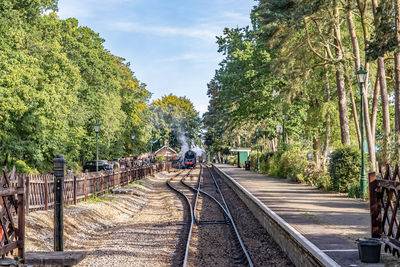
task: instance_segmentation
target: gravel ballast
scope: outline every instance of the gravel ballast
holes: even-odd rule
[[[188,215],[188,211],[183,198],[166,186],[166,181],[172,177],[176,176],[179,172],[164,172],[117,190],[103,198],[64,207],[64,229],[65,251],[87,251],[87,257],[77,266],[181,266],[186,242]],[[196,214],[200,222],[218,221],[220,224],[206,224],[194,225],[190,247],[188,266],[237,266],[234,261],[235,239],[230,225],[222,223],[226,219],[217,204],[210,199],[201,194],[199,198]],[[233,191],[217,177],[242,238],[255,266],[293,266],[290,261]],[[26,215],[26,251],[51,251],[53,247],[53,210],[32,212]],[[203,176],[201,184],[201,188],[209,193],[221,202],[208,170],[203,167]],[[189,172],[185,170],[174,179],[174,184],[185,192],[192,201],[194,193],[179,182],[183,175]],[[196,188],[199,168],[195,168],[184,181]]]

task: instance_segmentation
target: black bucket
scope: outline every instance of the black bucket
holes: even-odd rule
[[[381,249],[382,242],[379,239],[375,238],[359,238],[361,239],[357,239],[358,246],[359,256],[362,262],[369,263],[377,263],[380,261]]]

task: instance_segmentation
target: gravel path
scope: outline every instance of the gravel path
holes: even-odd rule
[[[64,208],[64,226],[65,250],[82,250],[87,251],[87,257],[77,266],[149,266],[153,267],[164,266],[176,266],[175,257],[182,225],[183,212],[180,200],[176,196],[165,184],[166,178],[174,174],[156,174],[156,177],[139,181],[140,184],[132,185],[124,188],[125,193],[130,191],[130,194],[120,194],[110,195],[108,201],[85,202],[79,203],[75,206],[68,206]],[[27,214],[27,251],[35,251],[52,250],[53,238],[53,211],[40,211]]]
[[[177,223],[181,221],[182,215],[182,211],[174,207],[177,201],[175,196],[165,185],[165,179],[153,179],[153,190],[146,196],[148,203],[145,207],[132,217],[131,222],[116,226],[98,234],[95,238],[103,240],[101,246],[97,244],[93,244],[92,251],[88,253],[88,257],[78,266],[170,266],[174,264],[173,259],[175,254],[177,239],[181,227]]]

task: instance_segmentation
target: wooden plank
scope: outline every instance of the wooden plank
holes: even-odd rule
[[[370,207],[371,229],[371,236],[375,238],[380,238],[380,237],[382,233],[381,212],[381,208],[379,196],[379,189],[377,185],[376,172],[371,172],[373,173],[369,173],[369,181],[370,203]]]
[[[44,192],[45,190],[44,199],[44,209],[47,210],[48,210],[49,196],[49,192],[48,179],[46,175],[44,182]]]
[[[84,198],[86,202],[87,200],[87,177],[85,174],[84,179]]]
[[[26,190],[25,195],[26,193],[26,213],[30,212],[29,211],[29,207],[30,193],[30,176],[28,175],[25,176],[25,181],[26,185],[25,186]]]
[[[56,252],[30,252],[26,253],[25,258],[25,264],[31,265],[50,266],[54,265],[59,266],[72,266],[77,264],[83,260],[86,256],[86,252],[80,251],[74,251],[64,252],[58,251]]]
[[[379,187],[391,189],[398,191],[400,190],[400,181],[386,180],[381,179],[377,179],[377,186]]]
[[[18,194],[18,246],[18,257],[24,259],[25,250],[24,246],[25,240],[25,214],[24,209],[25,207],[24,182],[22,177],[20,177],[18,183],[18,188],[24,189],[21,191],[23,192]]]
[[[104,195],[103,184],[103,176],[104,175],[100,174],[100,195]]]
[[[18,247],[17,242],[12,242],[12,243],[4,245],[5,246],[0,247],[0,255],[5,255],[7,253],[12,251]]]
[[[0,191],[0,196],[2,197],[13,196],[17,194],[18,192],[17,188],[1,188]]]
[[[394,223],[397,218],[397,212],[400,196],[400,194],[396,194],[395,192],[396,198],[396,200],[394,208],[392,211],[391,218],[389,225],[388,231],[387,235],[389,236],[393,236],[392,231],[393,231],[393,227]],[[398,222],[397,225],[398,227]]]
[[[74,176],[73,185],[73,201],[76,206],[77,203],[77,181],[76,176]]]

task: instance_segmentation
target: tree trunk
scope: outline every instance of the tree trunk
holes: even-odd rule
[[[357,112],[357,108],[356,105],[353,91],[351,83],[348,72],[348,69],[345,64],[345,80],[348,87],[350,93],[351,105],[352,109],[352,113],[356,130],[358,140],[359,148],[361,148],[361,133],[360,129],[359,120]]]
[[[377,112],[378,108],[379,95],[380,89],[380,85],[378,76],[378,72],[375,81],[374,91],[372,103],[371,120],[371,131],[373,136],[373,140],[375,140],[376,121]]]
[[[340,124],[341,136],[341,140],[343,145],[349,145],[350,143],[349,126],[348,122],[347,107],[347,101],[345,87],[344,83],[343,68],[343,64],[339,62],[336,67],[337,68],[336,73],[336,79],[338,95],[339,113]],[[338,59],[342,59],[342,57],[341,52],[337,52]]]
[[[389,163],[390,161],[390,152],[389,148],[390,144],[390,127],[389,108],[389,104],[387,92],[386,79],[384,63],[384,57],[378,57],[378,71],[380,87],[381,95],[382,112],[383,116],[384,136],[384,148],[382,160],[383,160],[383,164]]]
[[[357,71],[360,67],[360,56],[358,40],[355,29],[355,27],[353,19],[353,15],[351,7],[352,3],[349,3],[349,6],[347,12],[347,16],[348,26],[350,37],[352,43],[354,59],[355,70]]]
[[[363,88],[364,94],[363,92],[364,106],[364,112],[365,132],[367,139],[369,153],[370,167],[370,171],[375,171],[376,169],[375,141],[375,132],[372,131],[375,129],[376,121],[376,109],[377,105],[373,105],[372,124],[369,115],[369,104],[367,95],[365,92],[365,87]],[[367,23],[365,22],[367,7],[366,1],[357,0],[357,7],[360,12],[361,25],[362,27],[364,43],[367,43],[368,39],[368,32]],[[369,63],[365,61],[365,69],[369,74]],[[378,97],[378,91],[375,90],[374,95],[374,99]],[[368,75],[367,80],[364,86],[368,85]],[[366,51],[363,52],[366,54]],[[373,0],[371,1],[377,1]]]
[[[396,53],[395,54],[395,131],[396,149],[397,161],[399,161],[400,159],[400,53],[398,52]],[[398,0],[396,0],[396,7],[397,9]],[[397,18],[396,20],[396,26],[397,24]]]
[[[341,35],[340,24],[339,11],[339,7],[336,1],[334,10],[335,16],[335,26],[334,30],[335,34],[335,47],[336,57],[339,62],[336,65],[336,79],[338,95],[339,105],[340,131],[341,129],[341,140],[343,145],[349,145],[350,143],[349,126],[348,122],[347,107],[347,102],[345,86],[344,82],[343,65],[341,61],[343,58],[343,54],[341,48]]]
[[[318,170],[321,166],[321,144],[320,139],[319,137],[315,137],[313,140],[314,160],[314,161],[316,164],[316,168],[318,168]]]
[[[383,128],[384,136],[384,148],[383,159],[384,163],[388,163],[390,160],[389,150],[390,140],[390,125],[389,110],[389,106],[387,92],[386,80],[384,63],[384,59],[383,55],[378,57],[377,61],[378,65],[378,74],[380,86],[381,96],[381,100],[383,117],[383,121],[384,129]],[[374,20],[375,30],[376,34],[379,34],[377,27],[378,27],[378,21],[377,14],[378,4],[377,0],[372,0],[372,5]]]
[[[5,155],[5,159],[3,165],[4,166],[6,166],[8,163],[9,157],[9,153],[6,153]]]
[[[322,166],[325,166],[325,159],[327,158],[329,150],[329,146],[331,133],[331,121],[330,110],[328,109],[326,116],[326,125],[325,140],[325,144],[323,152],[323,159]],[[329,103],[330,101],[330,92],[329,77],[329,73],[327,69],[327,67],[325,64],[325,84],[326,98],[326,102]]]
[[[266,144],[265,146],[266,142],[266,138],[264,133],[263,137],[262,141],[263,139],[262,148],[262,152],[263,154],[266,150]]]
[[[396,51],[395,56],[395,129],[396,151],[397,159],[399,162],[400,158],[400,53]],[[396,33],[397,45],[399,49],[400,47],[400,0],[395,0],[395,12],[396,16],[395,21],[396,29]]]

